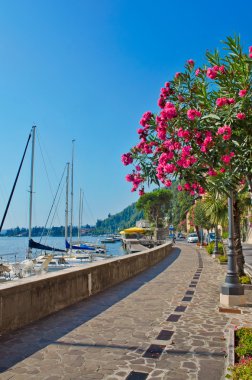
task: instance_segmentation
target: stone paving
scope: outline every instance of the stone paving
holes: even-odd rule
[[[226,267],[218,264],[203,250],[182,243],[175,246],[171,255],[157,265],[135,277],[86,300],[6,336],[0,337],[0,380],[25,380],[29,379],[44,380],[84,380],[169,380],[219,380],[224,378],[228,330],[236,325],[252,325],[252,310],[249,306],[242,308],[242,314],[219,313],[218,308],[219,304],[219,288],[224,279]]]

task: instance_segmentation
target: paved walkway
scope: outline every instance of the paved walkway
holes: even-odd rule
[[[218,312],[219,288],[224,278],[225,268],[217,263],[202,250],[197,252],[195,248],[181,243],[176,246],[170,256],[149,270],[102,293],[7,336],[0,338],[0,380],[25,380],[29,379],[44,380],[90,380],[146,380],[218,380],[223,379],[225,362],[226,341],[228,328],[233,325],[252,325],[252,317],[251,308],[245,307],[240,315]]]

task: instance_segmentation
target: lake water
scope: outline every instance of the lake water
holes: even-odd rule
[[[25,259],[27,251],[28,243],[28,237],[4,237],[0,236],[0,262],[10,262],[21,261]],[[48,237],[42,239],[41,243],[52,247],[56,247],[60,249],[65,249],[64,241],[64,237]],[[125,254],[125,251],[123,250],[121,242],[110,243],[106,244],[107,252],[108,255],[121,256]],[[105,237],[83,236],[82,235],[81,240],[83,241],[92,243],[101,244],[100,241]],[[42,252],[39,250],[34,250],[34,257],[38,256]],[[40,238],[33,237],[33,241],[39,242]],[[77,237],[72,239],[77,241]]]

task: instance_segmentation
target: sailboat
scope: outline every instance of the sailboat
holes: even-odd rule
[[[75,140],[72,140],[72,151],[71,174],[71,201],[70,224],[70,241],[68,241],[68,215],[69,213],[68,208],[69,186],[69,177],[70,163],[68,163],[67,173],[66,180],[66,198],[65,221],[65,245],[68,253],[67,260],[72,263],[72,258],[76,263],[79,259],[82,262],[86,260],[91,261],[98,259],[106,258],[106,251],[105,247],[95,244],[83,242],[80,239],[81,235],[80,230],[81,232],[83,209],[83,192],[80,188],[79,209],[79,213],[78,236],[78,241],[74,242],[72,233],[73,229],[73,198],[74,190],[73,181],[74,175],[73,177],[74,168],[73,164],[74,160],[74,144]]]
[[[39,272],[39,270],[46,270],[49,264],[53,257],[53,255],[44,255],[37,258],[32,258],[32,248],[48,251],[58,251],[65,252],[65,251],[48,246],[35,242],[32,238],[32,217],[33,195],[34,162],[35,142],[35,134],[36,126],[33,126],[28,138],[25,149],[18,171],[7,205],[0,227],[0,231],[2,229],[16,185],[23,163],[26,153],[30,139],[32,139],[31,166],[30,176],[29,199],[29,224],[28,247],[26,257],[26,259],[20,262],[9,264],[9,269],[14,273],[14,277],[26,277]]]
[[[79,219],[78,238],[78,242],[74,243],[72,238],[73,238],[72,234],[73,228],[73,192],[74,188],[73,181],[74,175],[73,177],[74,168],[73,164],[74,160],[74,144],[75,140],[72,140],[72,151],[71,174],[71,205],[70,232],[70,241],[68,242],[68,204],[69,182],[69,164],[68,167],[67,177],[66,184],[66,211],[65,218],[66,216],[65,233],[65,244],[66,248],[70,254],[71,256],[73,253],[73,251],[77,251],[78,253],[84,253],[81,251],[95,251],[95,247],[88,244],[84,244],[80,242],[80,233],[82,217],[83,205],[83,197],[82,190],[80,190],[79,213]]]

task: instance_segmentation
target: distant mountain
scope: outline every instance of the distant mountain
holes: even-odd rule
[[[121,230],[134,226],[138,220],[143,219],[143,211],[139,212],[136,208],[136,204],[134,203],[127,207],[122,211],[114,215],[109,215],[107,219],[101,220],[97,220],[96,226],[91,227],[87,225],[82,229],[85,234],[95,235],[99,234],[110,233],[117,233]],[[47,228],[39,227],[32,227],[32,237],[46,235],[49,233],[50,236],[64,236],[64,230],[65,232],[63,225],[58,227],[52,227],[49,232]],[[8,229],[2,232],[2,236],[6,236],[10,237],[15,236],[19,236],[28,237],[28,229],[16,227],[17,228]],[[78,230],[76,226],[73,226],[73,236],[78,236]]]
[[[118,233],[118,231],[134,226],[138,220],[143,219],[143,212],[136,209],[136,203],[133,203],[133,204],[127,207],[122,211],[114,215],[110,215],[104,220],[98,220],[96,224],[96,233]]]

